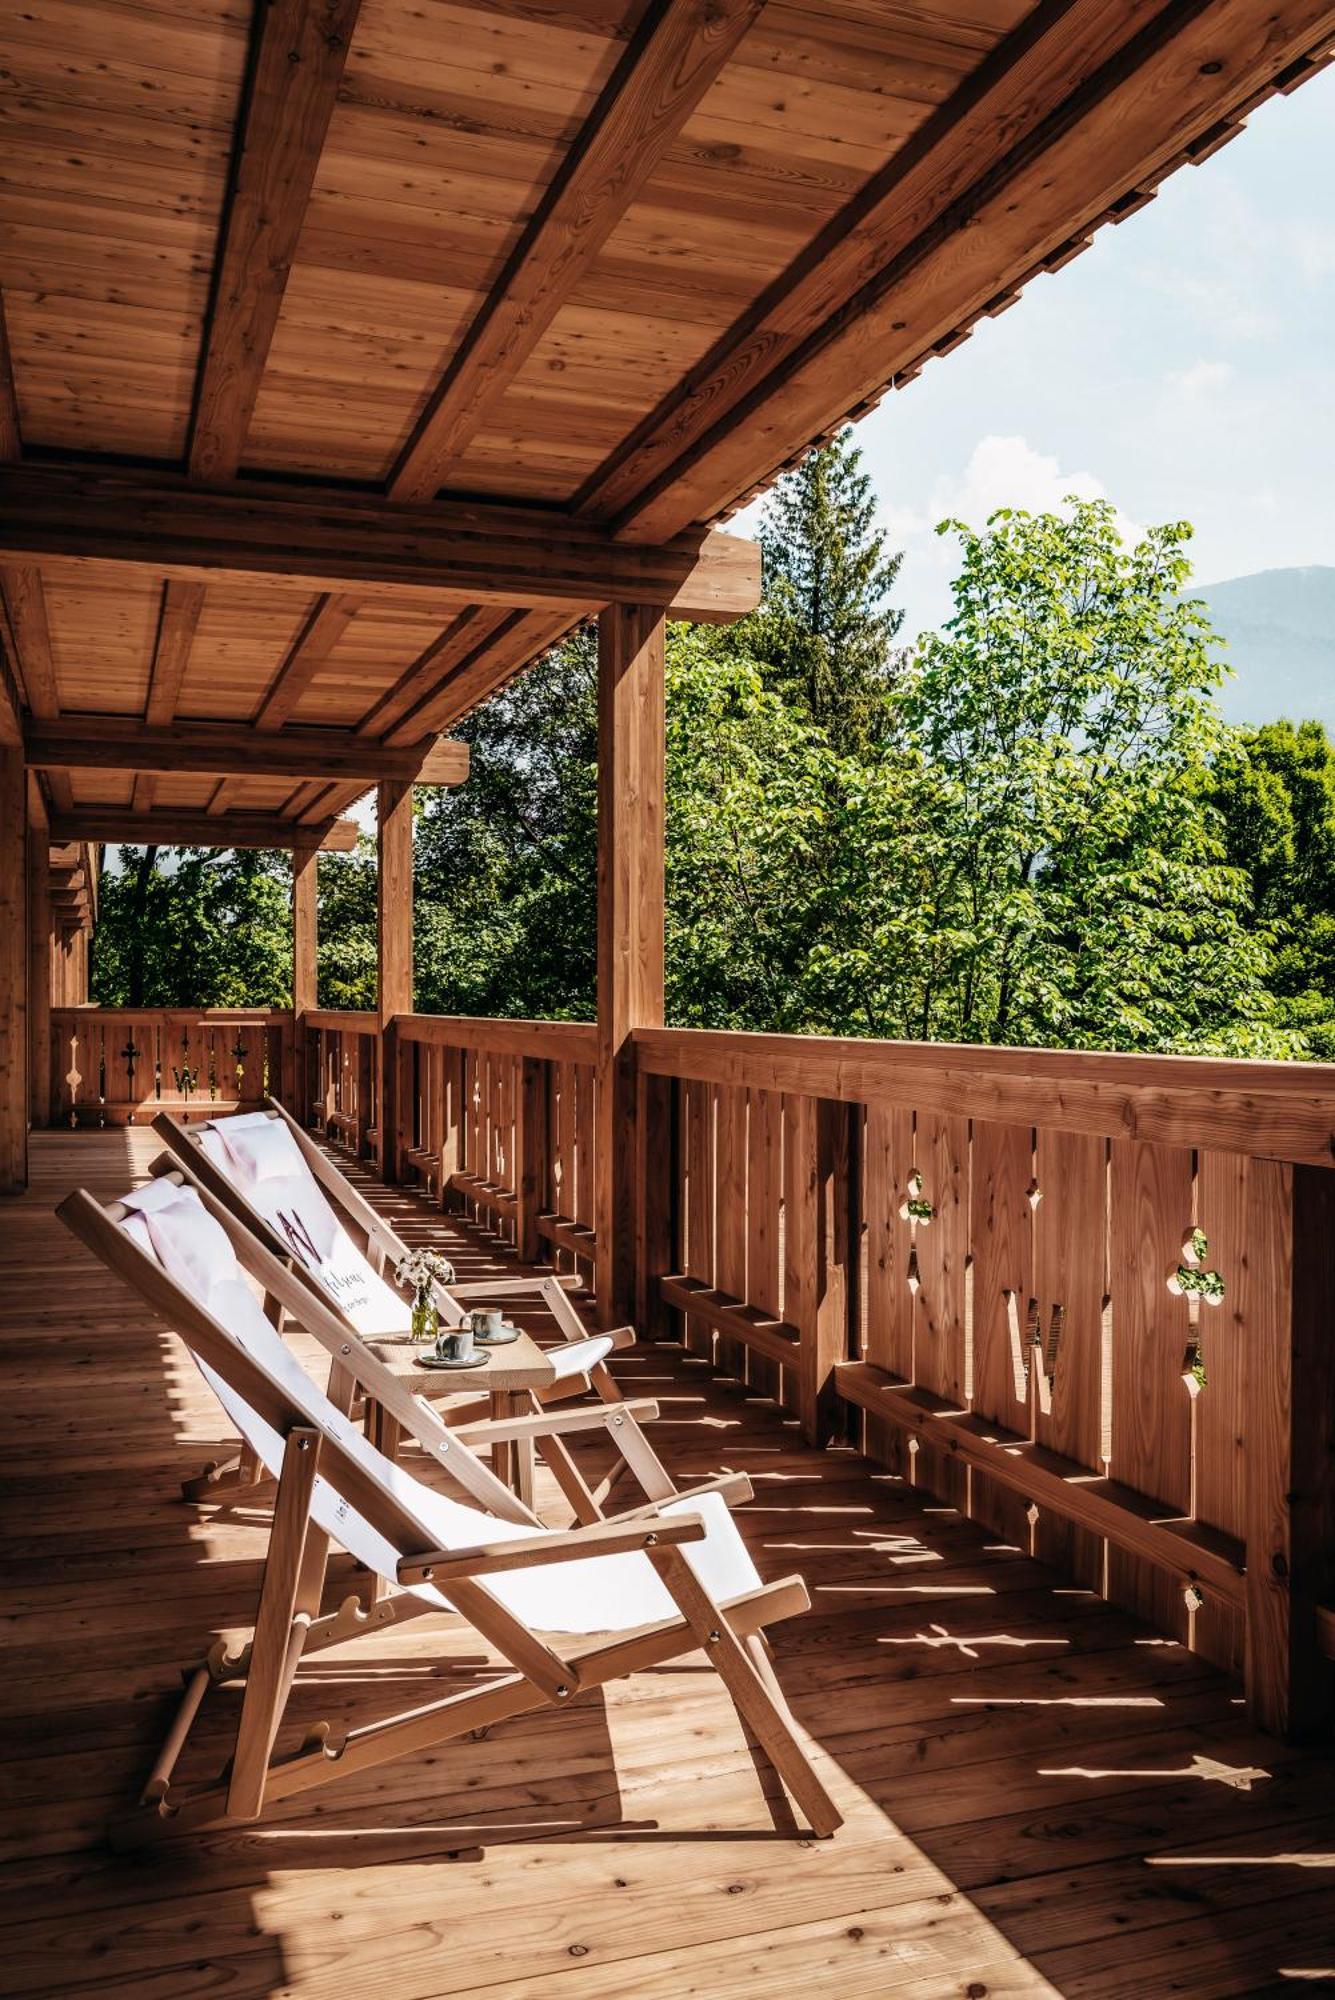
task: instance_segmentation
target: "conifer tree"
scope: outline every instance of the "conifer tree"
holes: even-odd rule
[[[903,556],[886,552],[884,533],[876,528],[876,496],[848,428],[779,480],[765,509],[758,534],[762,552],[764,599],[760,610],[735,630],[735,647],[761,663],[771,690],[804,709],[840,753],[872,755],[885,735],[886,702],[900,660],[894,645],[905,615],[888,602]]]

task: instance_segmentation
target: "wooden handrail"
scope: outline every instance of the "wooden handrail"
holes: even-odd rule
[[[1210,1147],[1328,1167],[1335,1164],[1335,1065],[934,1044],[706,1030],[648,1029],[634,1034],[637,1065],[642,1074],[744,1086],[850,1103],[896,1100],[933,1112],[1174,1145]]]
[[[374,1011],[320,1009],[314,1010],[307,1009],[301,1016],[302,1025],[314,1029],[335,1030],[342,1033],[353,1033],[375,1036],[378,1032],[378,1020]]]
[[[596,1030],[592,1023],[498,1019],[414,1014],[397,1016],[395,1023],[401,1041],[431,1046],[484,1050],[493,1053],[559,1061],[593,1063],[596,1053]]]

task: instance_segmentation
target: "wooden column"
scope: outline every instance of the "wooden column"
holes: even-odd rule
[[[0,1193],[22,1191],[27,1182],[28,1068],[28,941],[26,860],[27,838],[27,784],[22,746],[0,745]]]
[[[307,841],[294,846],[292,861],[293,968],[292,989],[293,1012],[298,1016],[318,1007],[318,842]]]
[[[1253,1310],[1250,1324],[1243,1324],[1247,1569],[1245,1680],[1249,1717],[1259,1726],[1296,1742],[1328,1739],[1335,1719],[1335,1671],[1322,1646],[1322,1611],[1335,1596],[1335,1169],[1257,1160],[1250,1161],[1251,1210],[1246,1237]]]
[[[595,1283],[599,1318],[607,1326],[633,1316],[636,1303],[636,1242],[647,1235],[637,1211],[637,1181],[643,1160],[631,1036],[638,1027],[662,1025],[664,1000],[664,842],[665,808],[664,629],[663,611],[639,606],[613,606],[604,611],[599,621],[598,829],[598,1039],[594,1211],[596,1236]],[[642,1185],[640,1201],[654,1198]]]
[[[28,1020],[29,1078],[29,1115],[32,1128],[45,1128],[50,1122],[52,924],[49,869],[49,846],[43,814],[38,822],[30,819],[27,862],[29,1015]],[[34,786],[30,777],[30,809]]]
[[[380,783],[377,794],[378,826],[378,1101],[379,1159],[382,1178],[387,1182],[397,1181],[399,1169],[399,1067],[397,1037],[390,1024],[395,1016],[413,1010],[413,978],[412,783],[397,780]]]
[[[292,857],[292,914],[293,936],[292,985],[292,1034],[285,1083],[289,1111],[304,1124],[309,1117],[311,1094],[308,1085],[308,1048],[304,1016],[318,1006],[318,842],[300,841],[294,845]]]

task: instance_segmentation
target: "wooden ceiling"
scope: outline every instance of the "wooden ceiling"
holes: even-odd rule
[[[512,0],[97,0],[11,0],[0,12],[0,630],[18,705],[41,736],[53,825],[77,806],[146,826],[149,812],[324,826],[364,787],[355,777],[296,775],[244,755],[248,736],[324,731],[331,761],[428,742],[588,612],[620,595],[731,617],[755,594],[752,554],[705,532],[817,440],[958,343],[976,321],[1140,206],[1167,173],[1216,149],[1257,102],[1321,67],[1335,38],[1332,0]],[[163,729],[230,724],[235,761],[220,772],[135,766],[124,720]],[[53,767],[51,726],[120,717],[125,764]]]

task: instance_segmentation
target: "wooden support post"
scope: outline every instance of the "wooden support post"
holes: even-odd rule
[[[413,816],[411,783],[393,779],[378,786],[378,987],[377,991],[379,1164],[383,1181],[396,1182],[399,1176],[400,1135],[398,1130],[399,1092],[398,1038],[391,1025],[395,1016],[413,1010]]]
[[[304,1124],[309,1116],[305,1014],[318,1007],[318,841],[303,838],[294,843],[292,858],[292,1028],[284,1084],[285,1100],[293,1114]]]
[[[835,1410],[834,1368],[847,1357],[847,1325],[851,1260],[849,1197],[849,1107],[832,1101],[803,1097],[786,1100],[785,1159],[784,1317],[799,1329],[797,1401],[802,1434],[809,1444],[821,1445],[830,1437]]]
[[[22,746],[0,746],[0,1193],[23,1191],[27,1182],[28,1072],[28,944],[26,855],[27,845],[27,783]]]
[[[1247,1533],[1245,1684],[1249,1716],[1256,1725],[1298,1743],[1328,1737],[1335,1722],[1335,1673],[1320,1644],[1319,1609],[1335,1600],[1335,1191],[1335,1170],[1254,1160],[1249,1165],[1255,1216],[1247,1237],[1263,1265],[1253,1275],[1254,1313],[1244,1348]],[[1288,1215],[1288,1228],[1273,1229],[1275,1215]]]
[[[50,1123],[51,1071],[51,1003],[52,923],[48,842],[44,811],[34,817],[32,811],[35,780],[29,777],[29,823],[27,860],[29,1117],[32,1128],[44,1128]]]
[[[302,840],[294,844],[292,860],[293,971],[292,978],[292,1004],[297,1017],[318,1008],[318,841]]]
[[[549,1160],[547,1065],[539,1058],[521,1057],[516,1114],[516,1250],[521,1263],[534,1264],[539,1254],[538,1216],[547,1199]]]
[[[599,621],[598,822],[598,1005],[594,1217],[596,1235],[595,1282],[599,1320],[609,1326],[628,1319],[636,1305],[637,1177],[638,1149],[633,1031],[663,1022],[664,968],[664,835],[665,813],[664,626],[661,609],[616,605],[604,611]]]

